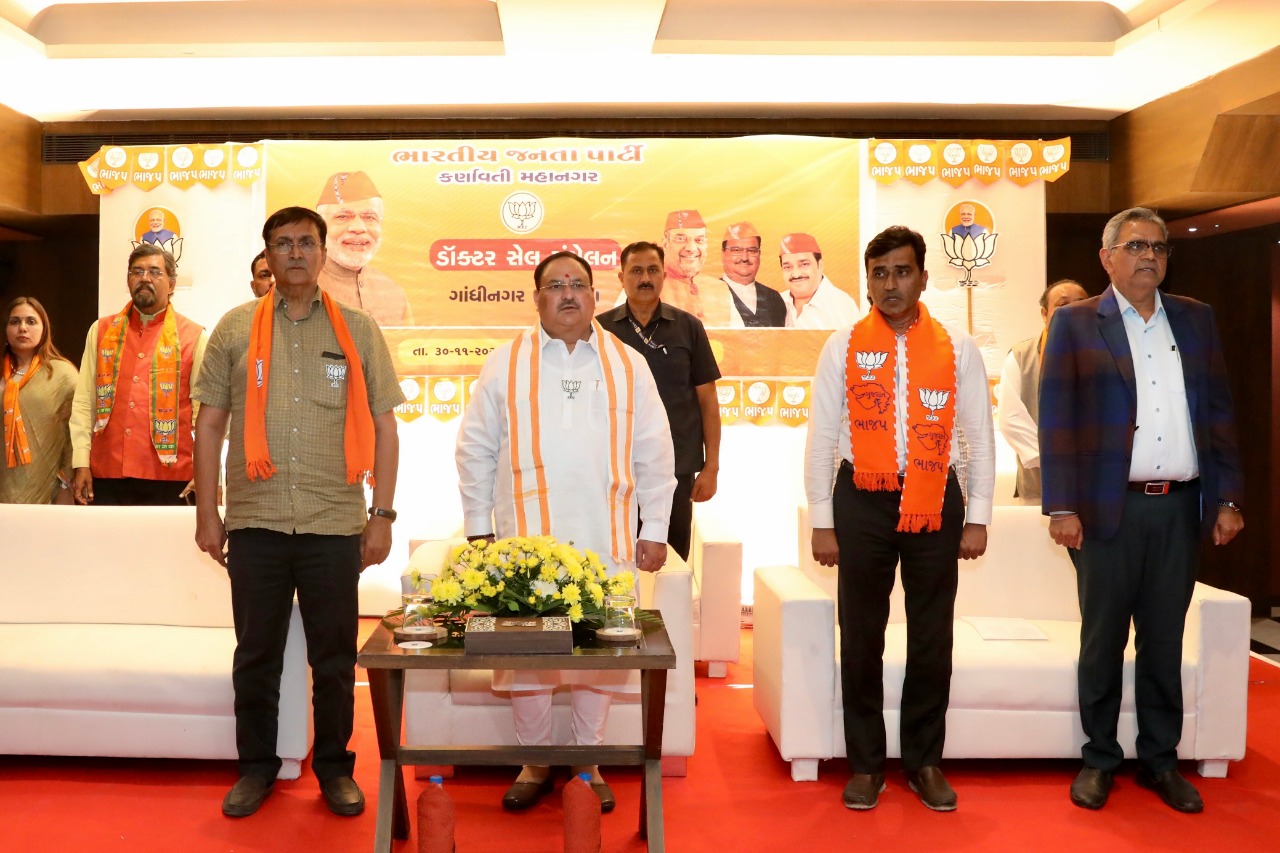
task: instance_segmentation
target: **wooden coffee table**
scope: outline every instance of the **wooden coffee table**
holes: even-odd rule
[[[658,611],[646,611],[646,617],[637,620],[644,634],[634,647],[616,647],[585,639],[568,654],[466,654],[458,640],[424,649],[398,648],[390,631],[380,624],[358,653],[358,663],[368,669],[375,724],[381,758],[374,853],[390,852],[393,838],[409,838],[409,818],[402,769],[404,765],[643,765],[639,831],[651,851],[664,851],[660,756],[664,714],[667,670],[676,667],[676,656]],[[406,745],[401,743],[405,670],[409,669],[640,670],[641,678],[642,741],[637,745],[566,746],[474,745]]]

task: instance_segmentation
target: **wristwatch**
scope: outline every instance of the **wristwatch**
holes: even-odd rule
[[[1232,501],[1224,500],[1218,500],[1218,506],[1228,508],[1236,512],[1241,512],[1242,510],[1239,504]]]
[[[387,519],[390,522],[394,522],[397,517],[397,512],[393,509],[385,509],[377,507],[371,507],[368,511],[371,518],[375,516]]]

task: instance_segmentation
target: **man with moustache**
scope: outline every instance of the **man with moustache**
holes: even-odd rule
[[[405,292],[387,275],[369,266],[380,247],[385,209],[383,200],[366,172],[337,172],[325,181],[315,208],[325,220],[328,229],[327,248],[328,258],[318,280],[321,288],[340,301],[366,311],[382,326],[412,326],[414,319]]]
[[[207,338],[204,328],[178,313],[171,302],[176,282],[176,262],[165,250],[151,243],[141,243],[129,254],[126,279],[131,301],[118,313],[100,318],[88,329],[69,426],[73,453],[73,498],[81,505],[179,505],[191,489],[193,430],[199,406],[191,400],[191,388],[199,374]]]
[[[782,296],[787,308],[787,326],[799,329],[837,329],[856,322],[861,313],[857,302],[828,279],[823,272],[821,250],[816,239],[807,233],[798,232],[784,236],[781,241],[779,258],[783,277],[788,289]]]
[[[644,358],[593,321],[595,302],[591,266],[572,252],[558,252],[545,258],[534,271],[537,323],[487,357],[460,426],[456,455],[466,534],[469,540],[546,535],[598,552],[611,577],[626,568],[655,573],[665,563],[667,530],[674,486],[672,440],[661,398]],[[635,672],[609,671],[495,672],[494,689],[510,692],[517,740],[523,746],[552,744],[550,705],[554,686],[570,683],[574,742],[579,745],[602,744],[612,692],[639,692]],[[554,785],[549,766],[526,765],[502,800],[506,810],[524,810],[536,804]],[[594,766],[575,766],[573,773],[589,773],[604,812],[614,809],[615,797]]]
[[[163,210],[157,208],[150,211],[148,217],[150,230],[142,235],[141,242],[160,245],[174,239],[177,235],[171,230],[165,228],[165,214]]]
[[[673,499],[667,542],[685,561],[689,557],[693,502],[703,502],[714,496],[717,485],[721,425],[715,383],[721,375],[702,323],[688,313],[661,301],[666,266],[662,248],[650,242],[634,242],[623,249],[618,272],[627,302],[598,316],[601,325],[644,356],[653,374],[666,412],[674,441],[676,486]]]
[[[255,298],[260,298],[268,293],[274,285],[274,276],[268,263],[265,249],[257,254],[251,263],[251,276],[250,286]]]
[[[864,259],[872,308],[855,326],[834,332],[822,350],[813,384],[813,400],[805,458],[805,483],[811,521],[813,558],[823,566],[838,566],[838,611],[844,732],[851,777],[842,796],[847,809],[874,809],[885,786],[886,735],[883,714],[883,654],[890,597],[899,563],[907,616],[907,660],[901,692],[900,735],[902,763],[909,785],[928,809],[955,810],[958,798],[940,770],[952,667],[954,605],[958,579],[958,559],[975,559],[985,552],[995,476],[992,423],[986,374],[980,351],[969,335],[943,327],[919,300],[927,284],[924,238],[908,228],[896,225],[880,233],[866,247]],[[962,465],[967,474],[967,508],[955,471]],[[952,440],[959,429],[965,441]]]
[[[781,327],[786,326],[787,306],[778,292],[756,281],[756,276],[760,268],[762,237],[752,223],[745,221],[729,225],[722,241],[723,282],[727,285],[734,309],[730,314],[730,328]]]
[[[352,776],[356,756],[347,747],[353,731],[359,575],[365,567],[383,562],[390,550],[398,458],[397,422],[392,409],[404,400],[383,335],[367,312],[341,303],[318,287],[317,278],[325,260],[325,221],[311,209],[290,206],[267,218],[262,233],[276,284],[270,295],[233,308],[216,325],[195,394],[203,404],[196,443],[197,510],[195,543],[228,571],[237,643],[232,665],[239,779],[223,799],[222,810],[227,817],[245,817],[257,811],[272,790],[281,763],[277,753],[279,682],[293,600],[297,595],[313,682],[314,745],[311,764],[328,810],[345,817],[362,813],[366,800]],[[225,521],[215,497],[223,438],[227,436]],[[372,505],[366,513],[365,479],[372,488]]]
[[[1051,517],[1049,532],[1055,542],[1067,548],[1076,569],[1082,623],[1077,683],[1082,728],[1087,739],[1082,748],[1083,766],[1070,787],[1071,802],[1085,809],[1103,808],[1124,755],[1117,738],[1125,658],[1132,623],[1135,639],[1134,700],[1137,722],[1137,785],[1154,791],[1166,805],[1181,813],[1201,812],[1204,804],[1194,786],[1177,771],[1177,750],[1183,730],[1182,669],[1185,617],[1197,575],[1202,540],[1225,546],[1242,528],[1243,479],[1228,381],[1212,307],[1192,299],[1159,292],[1171,251],[1165,221],[1147,208],[1131,208],[1114,215],[1104,228],[1099,258],[1111,281],[1104,294],[1059,309],[1050,324],[1043,353],[1039,393],[1039,439],[1043,486],[1042,511]]]
[[[1039,299],[1044,328],[1039,336],[1016,343],[1004,361],[997,393],[997,427],[1018,456],[1014,496],[1021,499],[1039,501],[1041,493],[1037,420],[1039,380],[1041,361],[1048,325],[1053,314],[1059,307],[1089,298],[1081,284],[1070,279],[1062,279],[1049,285],[1042,293]]]
[[[721,282],[702,274],[707,254],[707,225],[696,208],[669,212],[666,220],[662,243],[666,260],[664,301],[693,315],[707,327],[729,327],[731,312],[727,301],[719,297]]]

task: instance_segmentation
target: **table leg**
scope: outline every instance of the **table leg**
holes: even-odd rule
[[[640,836],[647,839],[647,846],[650,853],[661,853],[665,850],[662,803],[661,749],[664,718],[667,670],[643,670],[641,681],[641,708],[643,723],[644,768],[641,795]]]
[[[409,838],[409,819],[402,770],[398,762],[398,749],[400,744],[404,682],[404,669],[368,669],[375,726],[381,759],[375,837],[375,853],[386,853],[391,850],[392,838],[405,839]]]

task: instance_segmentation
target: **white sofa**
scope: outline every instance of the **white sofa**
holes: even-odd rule
[[[1064,550],[1052,543],[1038,506],[996,506],[986,552],[980,560],[961,562],[954,629],[953,671],[944,758],[1078,758],[1085,737],[1079,723],[1076,678],[1080,628],[1074,568]],[[796,781],[816,780],[819,760],[845,756],[835,603],[836,569],[819,566],[812,559],[807,514],[802,506],[799,525],[800,565],[758,568],[754,578],[754,704]],[[1197,583],[1187,617],[1183,666],[1184,726],[1178,757],[1197,760],[1202,776],[1226,776],[1228,762],[1244,756],[1250,617],[1249,600],[1235,594]],[[893,595],[885,652],[885,717],[890,757],[899,757],[898,714],[905,661],[905,627],[900,582]],[[983,640],[965,617],[1020,617],[1046,634],[1047,640]],[[1133,641],[1126,653],[1119,737],[1127,757],[1134,756]]]
[[[0,505],[0,541],[4,542],[0,571],[0,754],[235,759],[236,754],[231,667],[235,644],[229,584],[225,570],[195,547],[193,508]],[[289,631],[281,687],[278,753],[284,762],[278,777],[296,779],[313,741],[310,686],[301,621],[295,605]]]
[[[406,672],[404,711],[404,743],[418,745],[485,744],[510,745],[516,742],[508,693],[493,690],[491,670],[414,670]],[[674,551],[669,549],[666,565],[657,573],[638,573],[639,606],[660,610],[677,658],[677,667],[668,673],[662,749],[664,775],[685,776],[687,757],[693,754],[695,743],[695,699],[694,694],[692,572]],[[639,743],[641,730],[639,695],[615,695],[606,730],[606,744]],[[406,575],[415,565],[435,573],[455,541],[428,541],[416,550]],[[557,690],[553,702],[553,736],[556,743],[572,743],[567,690]]]
[[[712,519],[694,519],[689,562],[693,583],[693,660],[706,662],[709,677],[726,678],[728,665],[740,660],[741,596],[743,549],[741,541],[722,523]],[[360,612],[362,616],[380,617],[401,605],[401,575],[404,570],[395,560],[388,559],[384,564],[367,568],[362,575],[359,586]],[[411,557],[426,540],[415,539],[408,542]],[[460,524],[450,536],[432,537],[438,539],[461,537]]]

